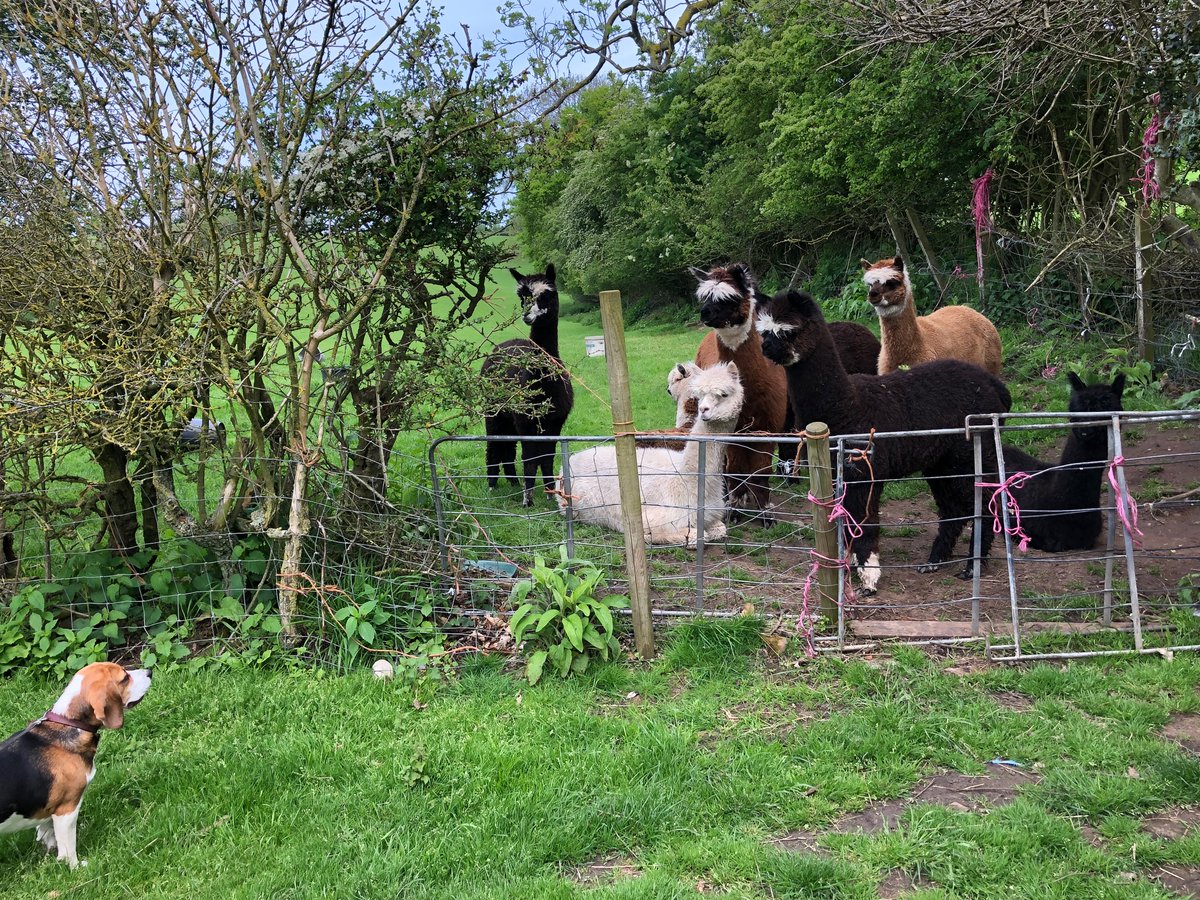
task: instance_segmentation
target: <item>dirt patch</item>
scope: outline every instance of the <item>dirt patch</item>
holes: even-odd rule
[[[594,860],[572,870],[570,876],[576,883],[587,885],[594,885],[619,879],[640,877],[642,873],[639,867],[629,858],[616,854],[609,854]]]
[[[818,843],[821,834],[873,834],[894,828],[906,809],[917,804],[933,804],[963,812],[976,812],[1010,803],[1024,785],[1040,781],[1039,776],[1026,770],[1008,766],[988,764],[984,774],[941,773],[926,777],[905,797],[876,802],[857,812],[849,814],[834,822],[826,831],[804,830],[793,831],[768,840],[771,845],[785,851],[824,854]]]
[[[1036,775],[1016,767],[988,764],[984,775],[969,775],[958,773],[941,773],[927,777],[917,784],[908,797],[875,803],[838,821],[831,829],[837,833],[873,833],[886,829],[892,829],[907,808],[920,803],[934,804],[962,812],[974,812],[1011,803],[1023,785],[1041,780]]]
[[[1161,730],[1159,735],[1176,743],[1184,749],[1194,753],[1200,753],[1200,715],[1192,714],[1175,714]]]
[[[1011,711],[1020,712],[1027,712],[1034,708],[1035,702],[1031,697],[1016,691],[996,691],[991,694],[992,698],[1001,706]]]
[[[764,706],[752,703],[744,703],[721,709],[717,727],[699,732],[698,739],[701,746],[711,746],[723,738],[757,735],[773,740],[784,740],[797,728],[812,720],[827,718],[830,710],[813,710],[798,704],[782,707]]]
[[[776,849],[787,852],[814,854],[820,856],[828,856],[828,851],[818,845],[819,836],[818,832],[806,830],[797,830],[788,832],[768,840],[767,843]]]
[[[1094,827],[1086,823],[1079,826],[1086,843],[1095,848],[1101,848],[1105,845],[1105,840],[1102,834]]]
[[[1165,889],[1181,897],[1200,897],[1200,867],[1187,865],[1165,864],[1147,870],[1146,875],[1157,882]]]
[[[1200,809],[1172,808],[1155,815],[1143,818],[1141,824],[1142,830],[1162,840],[1179,840],[1195,830],[1200,830]]]
[[[877,885],[876,894],[880,900],[899,900],[920,889],[936,887],[934,882],[921,878],[915,880],[901,870],[895,869],[890,871],[881,882]]]

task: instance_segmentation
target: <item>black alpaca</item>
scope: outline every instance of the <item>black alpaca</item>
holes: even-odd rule
[[[787,370],[789,398],[796,423],[826,422],[832,435],[955,428],[962,429],[968,414],[1007,412],[1011,406],[1011,395],[1000,381],[975,365],[944,359],[886,375],[846,374],[818,305],[807,293],[783,291],[759,309],[757,327],[762,337],[763,353]],[[885,481],[921,472],[928,480],[941,520],[924,572],[932,571],[949,559],[974,507],[974,465],[972,444],[961,434],[892,439],[875,442],[870,470],[860,465],[846,467],[844,507],[864,531],[852,546],[863,591],[873,594],[879,581],[879,504]],[[986,558],[992,539],[991,528],[982,533],[982,555]]]
[[[1020,510],[1020,525],[1034,548],[1049,552],[1092,549],[1101,533],[1100,490],[1108,455],[1108,415],[1095,420],[1074,420],[1058,465],[1041,461],[1018,449],[1008,446],[1003,447],[1006,475],[1011,476],[1019,472],[1036,475],[1010,491]],[[1087,385],[1074,373],[1067,372],[1072,390],[1068,408],[1072,412],[1110,413],[1121,410],[1125,376],[1119,373],[1111,384]]]
[[[524,307],[523,321],[530,326],[530,339],[511,339],[498,345],[482,364],[481,375],[486,381],[501,387],[504,405],[484,417],[487,436],[526,436],[522,449],[524,483],[523,506],[532,505],[536,472],[541,469],[545,489],[552,489],[555,443],[573,406],[573,390],[569,373],[561,362],[558,339],[559,298],[555,283],[556,269],[551,263],[542,274],[523,275],[514,269],[509,270],[518,283],[517,295]],[[487,475],[489,487],[496,487],[502,465],[508,480],[516,482],[517,440],[487,442]]]

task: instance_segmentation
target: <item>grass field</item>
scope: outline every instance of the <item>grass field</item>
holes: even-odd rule
[[[1155,734],[1172,714],[1199,710],[1200,663],[1192,656],[1025,668],[979,668],[901,648],[892,656],[786,664],[764,662],[754,620],[682,625],[653,665],[625,662],[531,688],[487,659],[474,661],[415,709],[410,689],[363,675],[334,678],[308,672],[163,673],[121,732],[107,734],[80,822],[79,852],[91,865],[73,872],[45,857],[30,832],[0,837],[0,895],[8,900],[51,898],[498,898],[875,897],[884,878],[916,885],[915,897],[1167,897],[1152,878],[1161,866],[1200,865],[1200,833],[1166,841],[1143,831],[1140,817],[1200,803],[1200,760]],[[1011,803],[974,810],[911,797],[922,776],[940,770],[978,773],[996,756],[1019,761],[1027,779]],[[0,691],[0,732],[16,730],[49,706],[62,686],[18,677]],[[870,833],[838,833],[832,823],[877,801],[908,796],[914,802],[890,828]],[[812,837],[813,852],[794,850],[801,832]]]

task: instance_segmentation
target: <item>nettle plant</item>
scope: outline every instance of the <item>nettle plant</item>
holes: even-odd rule
[[[509,622],[509,629],[517,645],[523,644],[527,657],[525,674],[532,685],[538,682],[547,664],[561,677],[585,671],[595,656],[607,660],[620,649],[615,632],[613,610],[628,608],[628,598],[614,593],[599,598],[595,593],[605,583],[605,573],[590,563],[568,558],[566,547],[561,546],[559,565],[550,568],[542,557],[536,556],[529,578],[514,584],[510,602],[516,609]]]

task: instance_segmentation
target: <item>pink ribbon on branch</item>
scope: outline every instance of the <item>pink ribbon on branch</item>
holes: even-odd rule
[[[1151,201],[1160,197],[1161,189],[1156,177],[1156,163],[1153,149],[1156,145],[1162,124],[1159,112],[1160,95],[1156,93],[1150,100],[1155,108],[1143,136],[1140,167],[1138,173],[1132,180],[1141,185],[1143,203],[1148,206]]]
[[[990,214],[990,184],[994,176],[994,172],[989,166],[980,177],[973,180],[972,214],[975,226],[976,240],[977,268],[976,277],[978,284],[982,290],[984,278],[984,265],[982,243],[982,236],[985,231],[990,232],[993,225]]]

